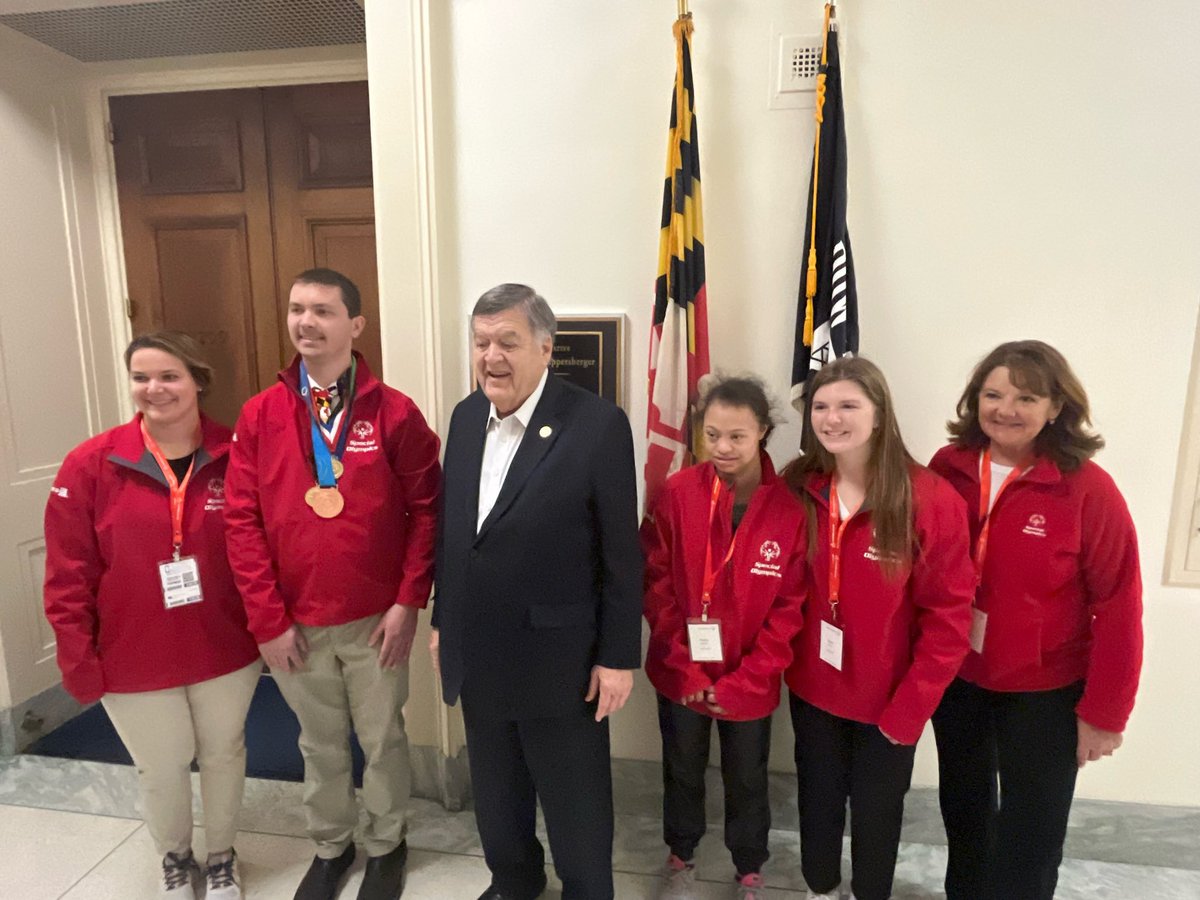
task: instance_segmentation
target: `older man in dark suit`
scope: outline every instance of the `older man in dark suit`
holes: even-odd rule
[[[549,369],[556,318],[543,298],[524,285],[504,284],[482,295],[471,316],[474,370],[480,388],[457,405],[451,420],[445,454],[445,492],[438,553],[432,646],[447,704],[462,698],[477,821],[492,882],[479,900],[533,900],[545,889],[544,851],[535,834],[536,801],[540,800],[564,900],[610,900],[613,816],[607,716],[626,703],[640,659],[642,564],[637,535],[636,484],[630,423],[618,407],[557,377]]]

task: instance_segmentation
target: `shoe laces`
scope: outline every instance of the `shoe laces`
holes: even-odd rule
[[[189,852],[185,854],[177,854],[169,851],[164,857],[162,865],[164,886],[167,890],[174,890],[185,886],[190,880],[192,868],[196,865],[193,855]]]
[[[207,867],[208,890],[231,887],[236,885],[234,866],[236,854],[231,854],[228,859],[215,863],[211,863]]]

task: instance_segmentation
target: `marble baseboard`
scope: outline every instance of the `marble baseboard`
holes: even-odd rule
[[[0,710],[0,758],[9,757],[22,752],[44,735],[78,715],[86,708],[68,694],[59,683],[16,706]]]
[[[455,812],[468,808],[471,802],[469,771],[465,747],[455,758],[446,757],[437,746],[410,745],[410,758],[412,770],[412,795],[416,797],[437,801],[448,811]]]
[[[1095,861],[1200,872],[1200,809],[1080,800],[1073,807],[1065,850],[1067,858],[1080,862]],[[29,756],[0,758],[0,805],[22,806],[139,819],[136,771],[130,766]],[[661,864],[661,773],[658,764],[619,760],[614,762],[614,792],[617,817],[616,860],[621,871],[650,874]],[[414,748],[414,797],[410,822],[410,844],[424,850],[481,855],[467,791],[466,762],[462,756],[445,768],[460,780],[456,809],[444,802],[435,782],[437,767],[436,748]],[[241,825],[247,831],[297,837],[306,835],[299,783],[248,778]],[[944,852],[945,839],[934,789],[915,789],[908,794],[902,839],[906,845],[939,848]],[[798,850],[794,779],[772,775],[773,851],[781,861]],[[723,811],[718,772],[709,771],[708,798],[710,836],[705,842],[723,853],[719,839]],[[194,812],[197,823],[204,821],[197,786]],[[782,868],[799,870],[788,861]]]

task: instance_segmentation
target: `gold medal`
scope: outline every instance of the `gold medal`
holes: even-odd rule
[[[333,456],[331,459],[333,475],[336,479],[340,479],[344,472],[344,466],[341,460]]]
[[[345,502],[343,496],[336,487],[324,488],[318,485],[309,489],[305,495],[305,501],[319,517],[329,519],[337,517],[344,508]]]

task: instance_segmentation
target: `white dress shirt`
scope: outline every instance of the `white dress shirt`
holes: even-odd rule
[[[547,367],[534,391],[517,410],[501,419],[493,403],[490,407],[480,474],[477,526],[477,533],[494,506],[533,413],[541,397],[547,381],[549,370]]]

